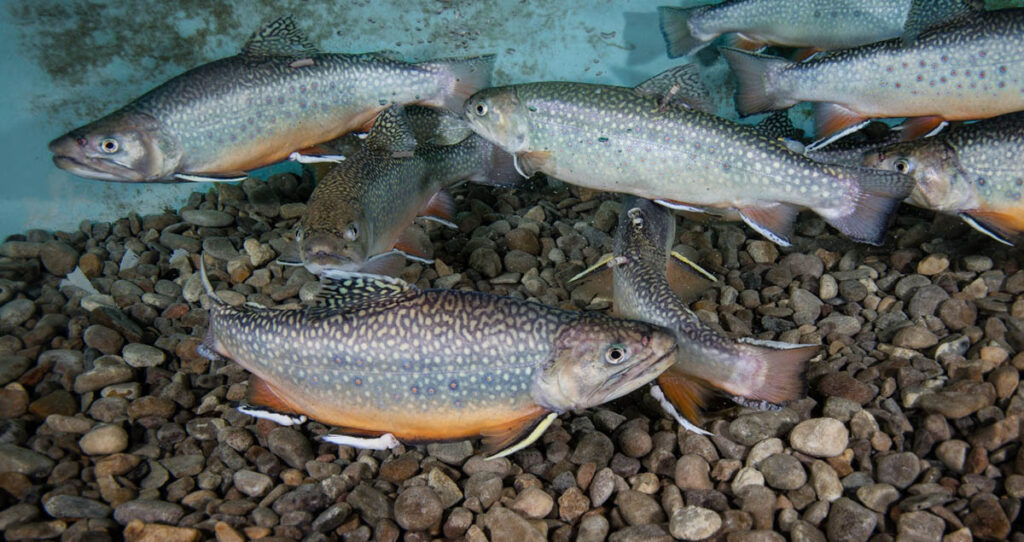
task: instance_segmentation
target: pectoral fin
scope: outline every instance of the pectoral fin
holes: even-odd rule
[[[386,433],[376,437],[359,437],[341,434],[330,434],[319,437],[322,441],[341,446],[347,446],[359,449],[382,450],[392,449],[400,444],[396,437],[390,433]]]
[[[683,373],[675,364],[661,374],[658,378],[658,385],[664,390],[664,394],[686,419],[698,423],[700,419],[700,409],[705,403],[710,393],[709,389],[699,381]]]
[[[574,282],[584,278],[599,279],[603,277],[606,272],[619,265],[626,263],[627,259],[621,256],[615,257],[611,252],[602,256],[596,263],[569,279],[569,282]]]
[[[551,151],[534,151],[530,152],[523,152],[519,153],[514,156],[514,164],[515,168],[523,177],[528,178],[539,171],[543,171],[552,155]]]
[[[458,229],[458,226],[453,223],[453,218],[455,211],[455,205],[454,198],[446,190],[440,190],[431,197],[426,206],[420,213],[420,217],[436,221],[448,227]]]
[[[790,246],[795,221],[799,211],[797,207],[781,203],[762,207],[747,207],[740,209],[740,215],[747,224],[773,242],[782,246]]]
[[[427,235],[418,227],[413,226],[405,229],[393,245],[395,249],[399,250],[411,259],[425,263],[433,263],[433,248]]]
[[[483,451],[487,455],[486,459],[494,459],[507,456],[520,450],[535,442],[552,423],[558,414],[547,410],[539,406],[535,406],[524,416],[501,425],[486,429],[481,431]]]
[[[814,105],[815,125],[816,136],[822,139],[809,146],[807,150],[814,150],[856,131],[867,125],[870,121],[862,115],[836,103],[819,102]]]
[[[224,177],[198,174],[177,173],[172,176],[178,180],[192,182],[237,182],[246,180],[249,176],[245,174],[241,174],[234,176],[228,176]]]
[[[716,277],[678,252],[673,251],[667,261],[666,268],[666,275],[670,286],[676,295],[687,303],[695,299],[713,283],[717,281]]]
[[[965,222],[975,229],[1006,245],[1014,246],[1012,239],[1024,231],[1024,218],[1019,211],[1003,212],[988,211],[977,209],[963,212],[959,215]]]

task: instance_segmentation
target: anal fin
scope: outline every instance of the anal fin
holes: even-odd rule
[[[435,193],[430,199],[419,215],[420,217],[435,220],[450,227],[458,228],[453,222],[453,218],[455,213],[455,202],[451,194],[442,189]]]
[[[551,412],[539,405],[535,405],[522,416],[499,425],[481,430],[483,452],[488,455],[487,459],[493,459],[506,456],[522,449],[536,441],[557,416],[556,412]]]
[[[754,39],[741,33],[733,33],[723,38],[726,46],[732,47],[748,51],[757,51],[765,47],[766,43],[762,41]]]
[[[781,203],[760,207],[747,207],[740,209],[740,214],[744,222],[773,242],[782,246],[790,246],[795,221],[799,211],[797,207]]]
[[[854,132],[866,125],[870,121],[866,117],[843,106],[835,103],[820,102],[814,104],[815,127],[816,137],[823,138],[829,137],[820,145],[816,143],[808,147],[808,150],[814,150],[810,147],[819,148],[835,140],[828,136],[833,136],[837,139]]]
[[[900,131],[900,141],[907,141],[925,137],[930,137],[935,135],[942,131],[949,124],[941,117],[933,116],[909,118],[898,127]]]
[[[249,400],[251,404],[269,408],[274,411],[281,413],[300,415],[304,414],[301,410],[284,397],[281,393],[265,380],[253,374],[250,378],[249,385]]]

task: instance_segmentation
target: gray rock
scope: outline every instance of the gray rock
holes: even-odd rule
[[[783,435],[797,424],[799,419],[795,412],[789,409],[783,409],[776,411],[766,411],[743,415],[738,417],[729,424],[727,436],[737,443],[747,446],[751,446],[763,440]]]
[[[502,269],[502,262],[500,256],[492,248],[486,247],[482,247],[475,250],[471,253],[468,261],[469,267],[477,271],[482,275],[488,278],[493,278],[499,275]]]
[[[277,499],[272,505],[273,511],[282,516],[290,512],[301,511],[315,513],[327,507],[331,502],[319,484],[310,483],[301,485]],[[384,517],[390,518],[390,506],[385,506],[385,516],[381,517],[375,516],[375,521]],[[354,489],[347,503],[356,508],[351,498],[357,494]],[[359,496],[355,499],[359,502]]]
[[[469,477],[466,482],[464,493],[467,501],[474,498],[480,502],[484,509],[490,508],[501,496],[503,484],[501,478],[497,474],[490,472],[480,472]]]
[[[427,446],[427,450],[428,454],[447,464],[457,466],[462,465],[469,457],[473,455],[473,447],[470,441],[464,440],[460,441],[441,443],[432,443]]]
[[[825,535],[822,531],[807,521],[801,520],[793,524],[790,533],[790,538],[791,542],[827,542]]]
[[[907,488],[917,477],[920,471],[920,463],[916,455],[910,451],[883,456],[877,459],[875,475],[878,482],[890,484],[899,489]]]
[[[187,454],[183,455],[177,455],[165,458],[160,461],[161,465],[165,468],[176,478],[180,478],[188,476],[195,476],[201,472],[205,463],[205,456],[201,454]]]
[[[843,492],[843,487],[835,470],[825,461],[815,460],[811,465],[811,483],[819,501],[831,502],[842,496]]]
[[[374,524],[381,519],[391,519],[391,506],[389,501],[385,495],[380,491],[365,484],[359,484],[352,491],[347,498],[347,502],[359,513],[363,520],[370,524]]]
[[[608,542],[672,542],[673,538],[668,534],[662,526],[650,524],[628,526],[611,534],[608,538]]]
[[[763,475],[767,484],[774,488],[784,490],[794,490],[804,485],[807,481],[807,475],[798,459],[789,454],[775,454],[763,460],[758,468]]]
[[[395,500],[394,509],[394,518],[396,523],[408,531],[424,531],[441,522],[443,510],[442,503],[433,490],[424,486],[415,486],[402,491]]]
[[[46,522],[28,523],[12,527],[4,533],[5,540],[11,541],[50,539],[55,538],[62,535],[67,528],[67,523],[62,520],[55,520]]]
[[[0,531],[6,531],[11,527],[26,523],[31,521],[39,516],[40,512],[36,506],[28,503],[16,503],[0,511]]]
[[[83,335],[83,340],[87,345],[96,349],[105,354],[116,354],[120,352],[124,343],[124,339],[118,332],[103,325],[92,325],[87,328]]]
[[[934,314],[939,305],[949,298],[949,294],[938,285],[930,284],[920,288],[913,294],[907,307],[907,314],[914,318],[921,317]]]
[[[0,256],[23,259],[38,258],[43,243],[28,241],[7,241],[0,244]]]
[[[551,511],[554,505],[554,500],[549,494],[539,487],[529,487],[520,492],[511,504],[511,508],[524,515],[529,518],[538,519],[546,517]]]
[[[583,517],[580,521],[576,540],[579,542],[604,542],[608,534],[609,528],[609,524],[607,519],[600,515],[595,514]]]
[[[6,302],[0,309],[0,326],[7,328],[12,328],[20,325],[29,319],[36,312],[36,305],[32,300],[25,298],[19,298]]]
[[[626,522],[630,525],[646,525],[665,521],[665,516],[659,503],[649,495],[632,490],[621,491],[617,496],[615,503]]]
[[[831,418],[813,418],[804,421],[795,426],[789,436],[790,444],[797,451],[816,457],[833,457],[839,455],[848,446],[849,432],[842,422]]]
[[[518,273],[525,273],[530,270],[538,267],[538,260],[536,256],[520,250],[511,250],[504,256],[504,266],[507,271]]]
[[[286,463],[293,468],[304,469],[306,462],[314,458],[312,447],[308,439],[301,433],[289,427],[278,427],[271,430],[267,437],[267,443],[270,451],[281,458]]]
[[[69,495],[57,495],[47,499],[44,503],[44,508],[49,515],[55,518],[62,519],[91,518],[104,518],[109,516],[112,511],[110,507],[98,501],[82,497]]]
[[[191,254],[199,253],[202,249],[202,242],[192,237],[188,237],[165,230],[161,232],[159,240],[161,244],[171,250],[183,250]]]
[[[488,512],[483,518],[483,524],[490,534],[490,540],[496,541],[503,540],[522,542],[545,542],[545,538],[539,531],[535,529],[522,517],[507,508],[495,507]]]
[[[116,453],[124,451],[128,445],[128,433],[119,425],[114,425],[104,424],[94,428],[84,435],[79,441],[79,446],[84,454],[89,455],[104,455]]]
[[[607,465],[613,456],[615,450],[614,445],[610,438],[602,432],[594,431],[586,431],[578,442],[570,458],[571,463],[579,465],[590,462],[595,463],[599,468]]]
[[[44,243],[39,252],[39,257],[44,267],[48,271],[52,274],[59,277],[64,277],[73,271],[77,265],[79,254],[72,246],[60,241],[52,240]]]
[[[817,323],[819,329],[827,332],[831,331],[841,335],[853,336],[861,331],[861,321],[855,317],[834,312]]]
[[[19,378],[29,369],[33,366],[33,362],[25,357],[16,355],[0,356],[0,386],[3,386]]]
[[[55,463],[52,459],[31,450],[14,445],[5,443],[0,445],[0,472],[16,472],[31,477],[43,476],[48,475],[53,468]]]
[[[182,219],[187,222],[198,226],[219,228],[231,225],[234,221],[234,217],[227,213],[215,210],[200,210],[183,210],[179,213]]]
[[[866,506],[872,510],[883,513],[887,511],[889,506],[900,498],[899,492],[892,485],[884,483],[877,483],[860,486],[856,492],[857,498]]]
[[[928,512],[921,511],[915,512],[905,512],[899,516],[897,529],[899,542],[929,542],[941,539],[945,528],[945,522],[937,516]]]
[[[137,368],[155,367],[164,363],[166,356],[162,350],[149,345],[138,343],[130,343],[124,346],[122,353],[122,357],[129,366]]]
[[[902,328],[898,330],[892,340],[892,344],[901,348],[916,349],[924,349],[938,344],[938,337],[924,326],[918,325],[910,325]]]
[[[697,490],[712,489],[713,485],[709,475],[710,471],[709,465],[703,457],[693,454],[686,454],[679,458],[676,462],[674,473],[675,484],[682,490]]]
[[[604,504],[617,488],[616,480],[620,478],[609,468],[605,467],[598,471],[592,480],[588,489],[591,502],[594,507],[598,507]]]
[[[826,533],[830,542],[866,542],[874,531],[877,525],[877,517],[873,512],[849,499],[844,497],[832,503],[826,523]]]
[[[674,511],[669,522],[669,532],[675,538],[683,540],[702,540],[715,534],[722,527],[722,520],[718,513],[706,508],[694,506],[685,506]]]
[[[138,499],[122,503],[114,509],[114,519],[123,526],[134,520],[139,520],[145,523],[161,523],[175,526],[184,515],[184,508],[177,504],[158,500],[144,499]]]
[[[264,495],[273,486],[273,480],[265,474],[249,470],[238,470],[233,475],[233,483],[238,490],[247,495],[254,497],[259,497]]]
[[[341,526],[352,512],[352,507],[346,503],[336,503],[330,506],[316,517],[311,524],[311,528],[313,532],[322,533],[328,533]]]
[[[202,241],[202,248],[204,256],[208,255],[218,260],[226,261],[234,259],[239,256],[239,251],[235,247],[230,238],[224,237],[209,237]]]

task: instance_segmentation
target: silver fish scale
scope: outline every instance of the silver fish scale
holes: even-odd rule
[[[174,78],[143,96],[124,109],[145,113],[159,119],[169,132],[176,135],[188,160],[184,167],[198,167],[230,152],[233,147],[244,147],[256,139],[280,133],[290,133],[311,125],[338,134],[356,128],[344,125],[359,113],[384,107],[392,103],[406,103],[435,98],[444,92],[441,79],[425,67],[390,60],[374,55],[316,54],[312,56],[313,65],[292,68],[295,58],[277,57],[255,63],[240,57],[232,57],[205,64]]]
[[[540,83],[515,86],[522,105],[519,114],[528,120],[530,129],[529,151],[549,151],[553,153],[545,172],[564,181],[596,189],[629,193],[643,197],[672,199],[696,205],[713,205],[728,202],[738,207],[777,201],[818,209],[831,209],[846,213],[853,207],[857,186],[847,173],[796,154],[747,127],[699,111],[671,107],[659,112],[657,101],[637,95],[632,89],[575,83]]]
[[[1020,202],[1024,186],[1024,162],[1020,153],[1024,146],[1024,113],[1017,113],[961,126],[952,131],[942,139],[955,151],[959,166],[968,176],[967,180],[978,194],[980,200],[990,202]]]
[[[832,52],[769,74],[767,81],[767,93],[794,101],[834,102],[844,105],[866,116],[920,116],[939,115],[949,119],[978,118],[1024,109],[1024,9],[1012,9],[985,13],[958,25],[940,28],[924,33],[911,45],[905,46],[897,39],[858,48]]]
[[[216,337],[242,366],[276,385],[289,386],[321,401],[379,409],[420,409],[488,407],[503,404],[521,406],[532,402],[531,390],[535,370],[552,357],[554,337],[564,325],[577,319],[573,313],[555,310],[532,303],[467,292],[427,291],[398,303],[369,302],[340,312],[327,306],[295,311],[247,308],[242,309],[216,308],[211,323]]]

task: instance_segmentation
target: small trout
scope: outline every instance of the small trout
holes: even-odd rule
[[[819,164],[786,148],[782,143],[764,136],[756,128],[735,123],[696,109],[688,109],[656,98],[646,83],[636,89],[568,82],[546,82],[485,89],[467,100],[466,115],[475,131],[517,157],[517,163],[525,174],[539,171],[567,182],[593,189],[629,193],[687,210],[725,209],[738,211],[746,223],[776,243],[788,245],[799,209],[808,207],[853,240],[878,244],[883,240],[890,214],[911,189],[911,180],[899,174]],[[664,92],[679,94],[677,83]],[[660,81],[671,80],[662,74],[653,78]]]
[[[957,214],[973,227],[1007,245],[1024,230],[1024,163],[1020,154],[1024,148],[1024,113],[1015,113],[954,127],[936,136],[898,144],[864,155],[864,166],[902,172],[915,179],[917,184],[907,200],[914,205],[941,212]]]
[[[256,32],[239,55],[204,64],[172,79],[111,114],[52,141],[50,147],[55,165],[83,177],[109,181],[134,182],[239,180],[247,171],[277,162],[291,155],[370,124],[379,112],[393,104],[418,104],[460,111],[466,97],[489,84],[493,56],[441,60],[412,64],[398,61],[381,54],[339,54],[319,52],[299,33],[291,19],[286,17],[273,22]]]
[[[517,178],[511,156],[474,133],[462,119],[436,120],[429,125],[424,118],[442,116],[419,107],[414,116],[420,130],[414,129],[402,106],[395,105],[381,113],[360,150],[332,168],[317,184],[298,227],[297,239],[303,265],[314,274],[336,271],[359,271],[385,274],[397,251],[422,261],[430,258],[431,249],[408,228],[416,216],[432,218],[454,227],[450,221],[454,212],[454,203],[445,188],[461,180],[499,184],[513,183]],[[430,126],[441,128],[456,122],[462,124],[464,140],[456,144],[444,146],[417,143],[416,132],[424,139],[446,141],[449,131],[435,132]]]
[[[341,428],[350,435],[380,435],[411,443],[484,437],[485,453],[510,453],[533,442],[559,413],[587,408],[618,398],[653,380],[675,360],[676,344],[673,334],[650,324],[613,318],[602,314],[566,311],[531,302],[475,292],[447,290],[421,290],[398,279],[357,273],[323,281],[317,305],[284,311],[247,305],[234,309],[218,300],[201,266],[205,289],[211,300],[209,330],[200,349],[203,356],[232,359],[256,377],[250,388],[250,401],[278,412],[302,415]]]
[[[731,0],[717,4],[687,8],[659,7],[661,29],[667,43],[669,56],[673,58],[695,52],[720,35],[734,33],[732,44],[751,50],[770,45],[828,50],[853,47],[902,36],[911,42],[921,30],[973,11],[975,3],[958,0],[793,0]]]
[[[942,121],[986,118],[1024,109],[1024,8],[980,13],[951,25],[929,30],[908,46],[895,40],[826,53],[800,63],[723,47],[722,53],[738,77],[737,108],[743,115],[789,107],[801,101],[815,102],[816,130],[819,137],[851,130],[872,118],[915,117],[915,122],[903,129],[908,138],[927,133]]]
[[[776,405],[802,397],[805,392],[805,374],[808,360],[818,353],[819,346],[744,339],[733,341],[701,322],[676,293],[680,281],[692,280],[692,271],[680,269],[681,261],[672,251],[677,222],[671,211],[648,200],[630,197],[625,201],[616,232],[613,255],[580,274],[576,278],[601,270],[611,269],[614,309],[618,315],[666,327],[677,335],[679,350],[675,364],[658,378],[659,384],[675,405],[689,420],[695,420],[702,396],[710,389],[723,391],[741,404],[758,407]],[[677,282],[675,289],[670,281]]]

